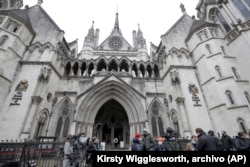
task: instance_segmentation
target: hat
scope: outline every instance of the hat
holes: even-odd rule
[[[164,142],[165,139],[162,137],[158,137],[158,142]]]
[[[226,135],[226,131],[222,131],[222,135]]]
[[[141,136],[141,134],[140,133],[136,133],[135,136],[135,138],[139,139]]]
[[[143,132],[147,132],[147,129],[145,128],[144,127]]]

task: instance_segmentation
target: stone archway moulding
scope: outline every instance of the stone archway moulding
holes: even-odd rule
[[[143,100],[142,97],[136,92],[132,89],[126,85],[115,81],[108,81],[99,86],[95,89],[91,90],[88,94],[82,101],[78,109],[77,116],[76,115],[77,121],[89,123],[94,123],[95,119],[96,116],[100,108],[108,101],[112,99],[113,99],[120,103],[125,110],[128,116],[129,122],[130,123],[138,122],[142,122],[146,120],[146,116],[145,109],[142,104],[142,100],[146,101],[145,100],[145,96]]]

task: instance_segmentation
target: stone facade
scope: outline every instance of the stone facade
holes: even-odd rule
[[[167,127],[171,127],[180,133],[180,137],[189,137],[195,133],[195,128],[200,127],[206,131],[213,130],[218,134],[225,129],[229,135],[234,136],[240,131],[249,132],[250,124],[249,95],[250,91],[248,69],[250,62],[250,21],[247,16],[250,11],[249,1],[241,0],[218,1],[200,0],[197,5],[198,20],[186,14],[185,7],[181,5],[183,15],[161,38],[159,47],[151,43],[149,55],[146,44],[146,40],[140,27],[132,33],[133,45],[129,44],[122,35],[119,25],[119,14],[115,14],[115,25],[110,35],[99,45],[99,29],[94,29],[94,21],[86,36],[82,49],[78,50],[78,41],[67,42],[64,37],[64,33],[48,15],[41,6],[41,0],[37,5],[20,9],[22,1],[17,1],[16,8],[6,6],[0,10],[1,29],[0,40],[0,128],[1,139],[34,138],[41,136],[54,136],[61,138],[69,133],[74,134],[84,132],[89,136],[97,136],[108,143],[115,137],[119,137],[127,146],[136,132],[141,132],[146,127],[154,137],[161,135]],[[244,11],[237,9],[240,2],[245,6]]]

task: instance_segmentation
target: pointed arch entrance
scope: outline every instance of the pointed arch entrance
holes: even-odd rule
[[[148,124],[147,117],[145,110],[145,97],[139,92],[132,88],[126,83],[122,81],[115,76],[111,75],[108,79],[110,81],[104,81],[96,85],[91,89],[79,95],[78,100],[81,102],[79,106],[78,111],[76,114],[76,133],[84,132],[91,137],[97,135],[96,127],[99,123],[99,128],[98,133],[100,137],[106,140],[106,136],[99,133],[103,130],[109,134],[109,140],[116,135],[122,134],[122,138],[125,147],[129,147],[134,134],[138,132],[142,132],[143,128],[148,128]],[[111,134],[111,126],[111,122],[113,126],[113,130]]]
[[[129,123],[127,114],[125,110],[121,104],[115,100],[111,99],[102,105],[102,106],[97,113],[97,114],[95,118],[94,125],[99,125],[98,131],[95,127],[94,131],[94,135],[98,136],[99,140],[105,142],[108,148],[113,148],[114,146],[112,140],[116,137],[120,140],[118,141],[123,141],[124,143],[128,143],[129,141]]]

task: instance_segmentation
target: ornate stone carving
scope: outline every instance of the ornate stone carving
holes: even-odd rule
[[[184,98],[179,97],[175,100],[177,104],[184,104],[185,98]]]
[[[167,108],[169,106],[168,101],[165,97],[164,99],[164,103]]]
[[[16,90],[14,90],[20,93],[27,90],[28,86],[28,81],[25,79],[21,81],[20,82],[17,86]]]
[[[38,104],[44,99],[39,96],[32,96],[32,103],[34,104]]]
[[[189,92],[192,94],[198,94],[198,92],[199,94],[198,89],[195,84],[191,83],[189,85]]]
[[[49,78],[52,70],[51,69],[49,66],[42,66],[39,77],[39,81],[48,81]]]
[[[180,83],[179,74],[177,69],[172,69],[170,72],[170,76],[172,84],[179,84]]]
[[[121,39],[117,36],[114,36],[110,38],[109,42],[109,46],[111,49],[118,50],[122,48],[123,44]]]

